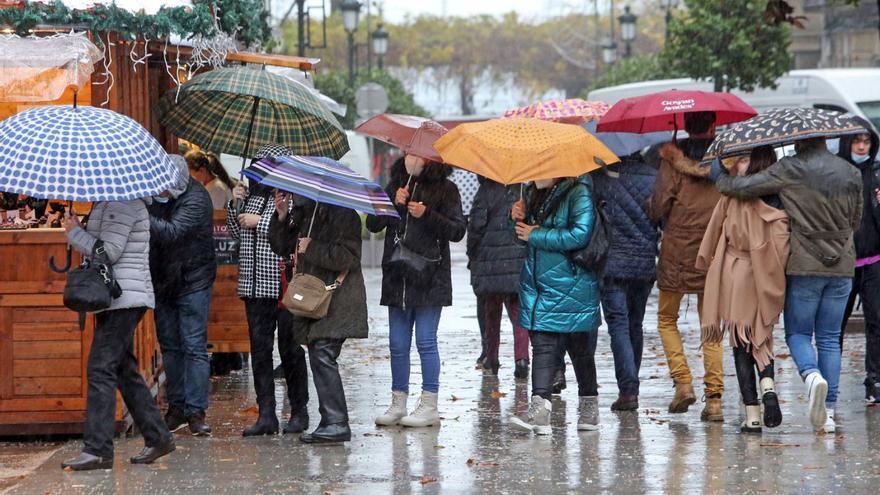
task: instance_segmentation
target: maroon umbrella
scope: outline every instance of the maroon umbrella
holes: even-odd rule
[[[693,91],[669,90],[648,95],[624,99],[615,104],[600,120],[597,127],[597,132],[617,132],[646,133],[682,129],[684,125],[684,114],[692,112],[710,111],[716,113],[716,126],[743,121],[755,116],[757,112],[735,95],[728,93]]]
[[[356,132],[375,138],[401,149],[404,153],[417,156],[434,161],[441,162],[442,160],[439,154],[433,147],[434,142],[449,131],[436,121],[420,117],[396,114],[382,114],[368,120],[356,128]]]

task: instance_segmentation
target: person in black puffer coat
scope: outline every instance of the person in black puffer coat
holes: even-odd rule
[[[484,318],[486,358],[482,368],[497,376],[499,365],[500,326],[503,307],[506,307],[514,332],[515,378],[527,380],[529,361],[529,339],[527,330],[519,325],[519,282],[526,254],[525,245],[517,241],[515,233],[511,226],[510,212],[513,205],[520,197],[520,185],[506,186],[481,177],[479,189],[476,194],[468,223],[467,236],[467,252],[471,274],[471,284],[477,297],[478,311]]]
[[[646,210],[648,200],[652,194],[657,170],[643,162],[639,153],[624,158],[612,170],[602,169],[592,173],[597,198],[605,203],[605,212],[611,228],[610,248],[602,279],[601,294],[602,309],[611,339],[619,397],[611,406],[611,410],[634,410],[638,409],[639,375],[643,346],[643,321],[648,299],[655,280],[659,233],[657,224],[651,220]]]
[[[838,155],[859,169],[863,183],[863,197],[864,209],[860,225],[854,236],[854,240],[857,259],[852,291],[845,311],[840,338],[841,352],[843,347],[844,332],[855,305],[856,295],[860,297],[865,321],[865,336],[866,340],[865,359],[866,376],[864,383],[866,391],[865,398],[867,403],[880,403],[880,209],[875,192],[880,185],[880,163],[877,158],[880,142],[870,123],[863,119],[856,117],[860,124],[869,129],[869,133],[841,138]]]
[[[421,427],[438,424],[437,400],[439,387],[440,361],[437,343],[437,333],[442,307],[452,305],[451,264],[449,242],[459,242],[464,236],[466,228],[458,188],[448,179],[452,171],[449,166],[409,155],[392,166],[392,179],[386,191],[395,204],[401,218],[370,216],[367,220],[367,228],[375,234],[385,229],[385,247],[382,264],[383,272],[381,304],[389,308],[390,345],[392,376],[392,403],[388,410],[375,420],[378,425],[402,424],[406,426]],[[415,338],[421,361],[423,386],[420,404],[411,415],[407,415],[406,404],[409,386],[410,354],[414,326]],[[403,246],[423,257],[431,260],[424,270],[417,272],[390,262],[398,237]]]
[[[205,415],[208,405],[210,366],[207,348],[208,315],[216,272],[216,265],[213,241],[213,207],[209,194],[199,182],[189,176],[186,163],[181,156],[172,156],[179,169],[181,181],[173,188],[155,199],[148,208],[150,216],[150,269],[156,297],[155,321],[157,337],[161,348],[166,375],[166,395],[169,406],[165,418],[169,430],[175,431],[189,424],[192,435],[203,436],[211,434],[211,428],[205,423]]]

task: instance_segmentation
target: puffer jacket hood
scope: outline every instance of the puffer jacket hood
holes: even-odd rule
[[[851,152],[852,143],[855,136],[846,136],[841,138],[838,156],[847,161],[859,169],[862,180],[862,190],[864,209],[858,229],[854,232],[854,241],[857,259],[872,257],[880,253],[880,206],[877,202],[874,192],[880,185],[880,162],[877,161],[878,149],[880,149],[880,139],[873,129],[869,122],[859,117],[853,118],[867,129],[871,137],[871,145],[869,149],[869,160],[857,165],[852,159]]]
[[[527,243],[527,255],[520,282],[520,324],[530,331],[539,331],[565,333],[596,331],[601,322],[598,281],[594,273],[572,262],[568,253],[583,248],[588,244],[594,224],[595,213],[591,197],[593,185],[591,178],[587,174],[577,179],[567,179],[556,184],[550,191],[544,205],[556,204],[555,198],[562,197],[554,211],[545,213],[546,217],[539,227],[532,232]],[[541,220],[529,213],[527,223],[533,224]],[[532,199],[535,189],[530,186],[527,202]],[[527,204],[527,211],[536,210]]]
[[[188,166],[184,158],[179,155],[170,155],[171,160],[177,170],[178,174],[177,180],[173,186],[169,188],[169,192],[172,198],[176,199],[186,191],[189,185],[190,179]]]

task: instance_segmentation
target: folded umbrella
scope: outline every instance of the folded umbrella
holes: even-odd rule
[[[321,203],[326,203],[374,215],[399,217],[397,210],[380,185],[361,176],[347,167],[331,159],[320,157],[294,156],[276,156],[261,159],[244,170],[243,175],[263,185],[299,195]]]
[[[579,124],[597,120],[608,111],[610,107],[607,103],[599,101],[588,101],[577,98],[572,99],[540,101],[524,107],[509,110],[505,112],[504,118],[522,117],[527,118],[536,118],[560,123]]]
[[[743,121],[757,115],[756,111],[738,97],[729,93],[694,91],[670,90],[637,97],[621,99],[598,121],[597,132],[621,132],[644,133],[660,131],[673,131],[684,128],[684,117],[685,113],[708,111],[715,112],[717,126]]]
[[[459,125],[435,143],[435,147],[445,162],[486,177],[506,185],[541,179],[579,176],[603,166],[618,162],[619,158],[595,137],[581,127],[528,118],[508,118]]]
[[[441,161],[440,156],[433,147],[434,142],[449,131],[436,121],[420,117],[396,114],[382,114],[368,120],[356,128],[356,132],[375,138],[399,148],[406,154],[410,154],[434,161]]]
[[[806,107],[804,108],[790,108],[772,109],[748,120],[738,123],[717,136],[707,151],[704,162],[710,162],[717,158],[723,158],[746,153],[759,146],[784,146],[800,140],[822,137],[833,138],[849,135],[868,133],[867,129],[850,116],[834,111]]]

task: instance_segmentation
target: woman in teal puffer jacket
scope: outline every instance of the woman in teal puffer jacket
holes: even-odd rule
[[[533,354],[532,383],[532,402],[526,417],[511,417],[511,425],[540,434],[549,434],[552,381],[562,355],[568,350],[578,380],[580,413],[578,429],[594,430],[598,428],[597,385],[594,358],[598,328],[601,323],[598,280],[596,274],[572,262],[568,253],[585,247],[589,241],[595,217],[592,199],[592,180],[586,175],[576,179],[553,179],[537,181],[527,189],[526,201],[515,204],[512,213],[518,238],[527,243],[528,249],[520,284],[520,324],[529,331]]]

